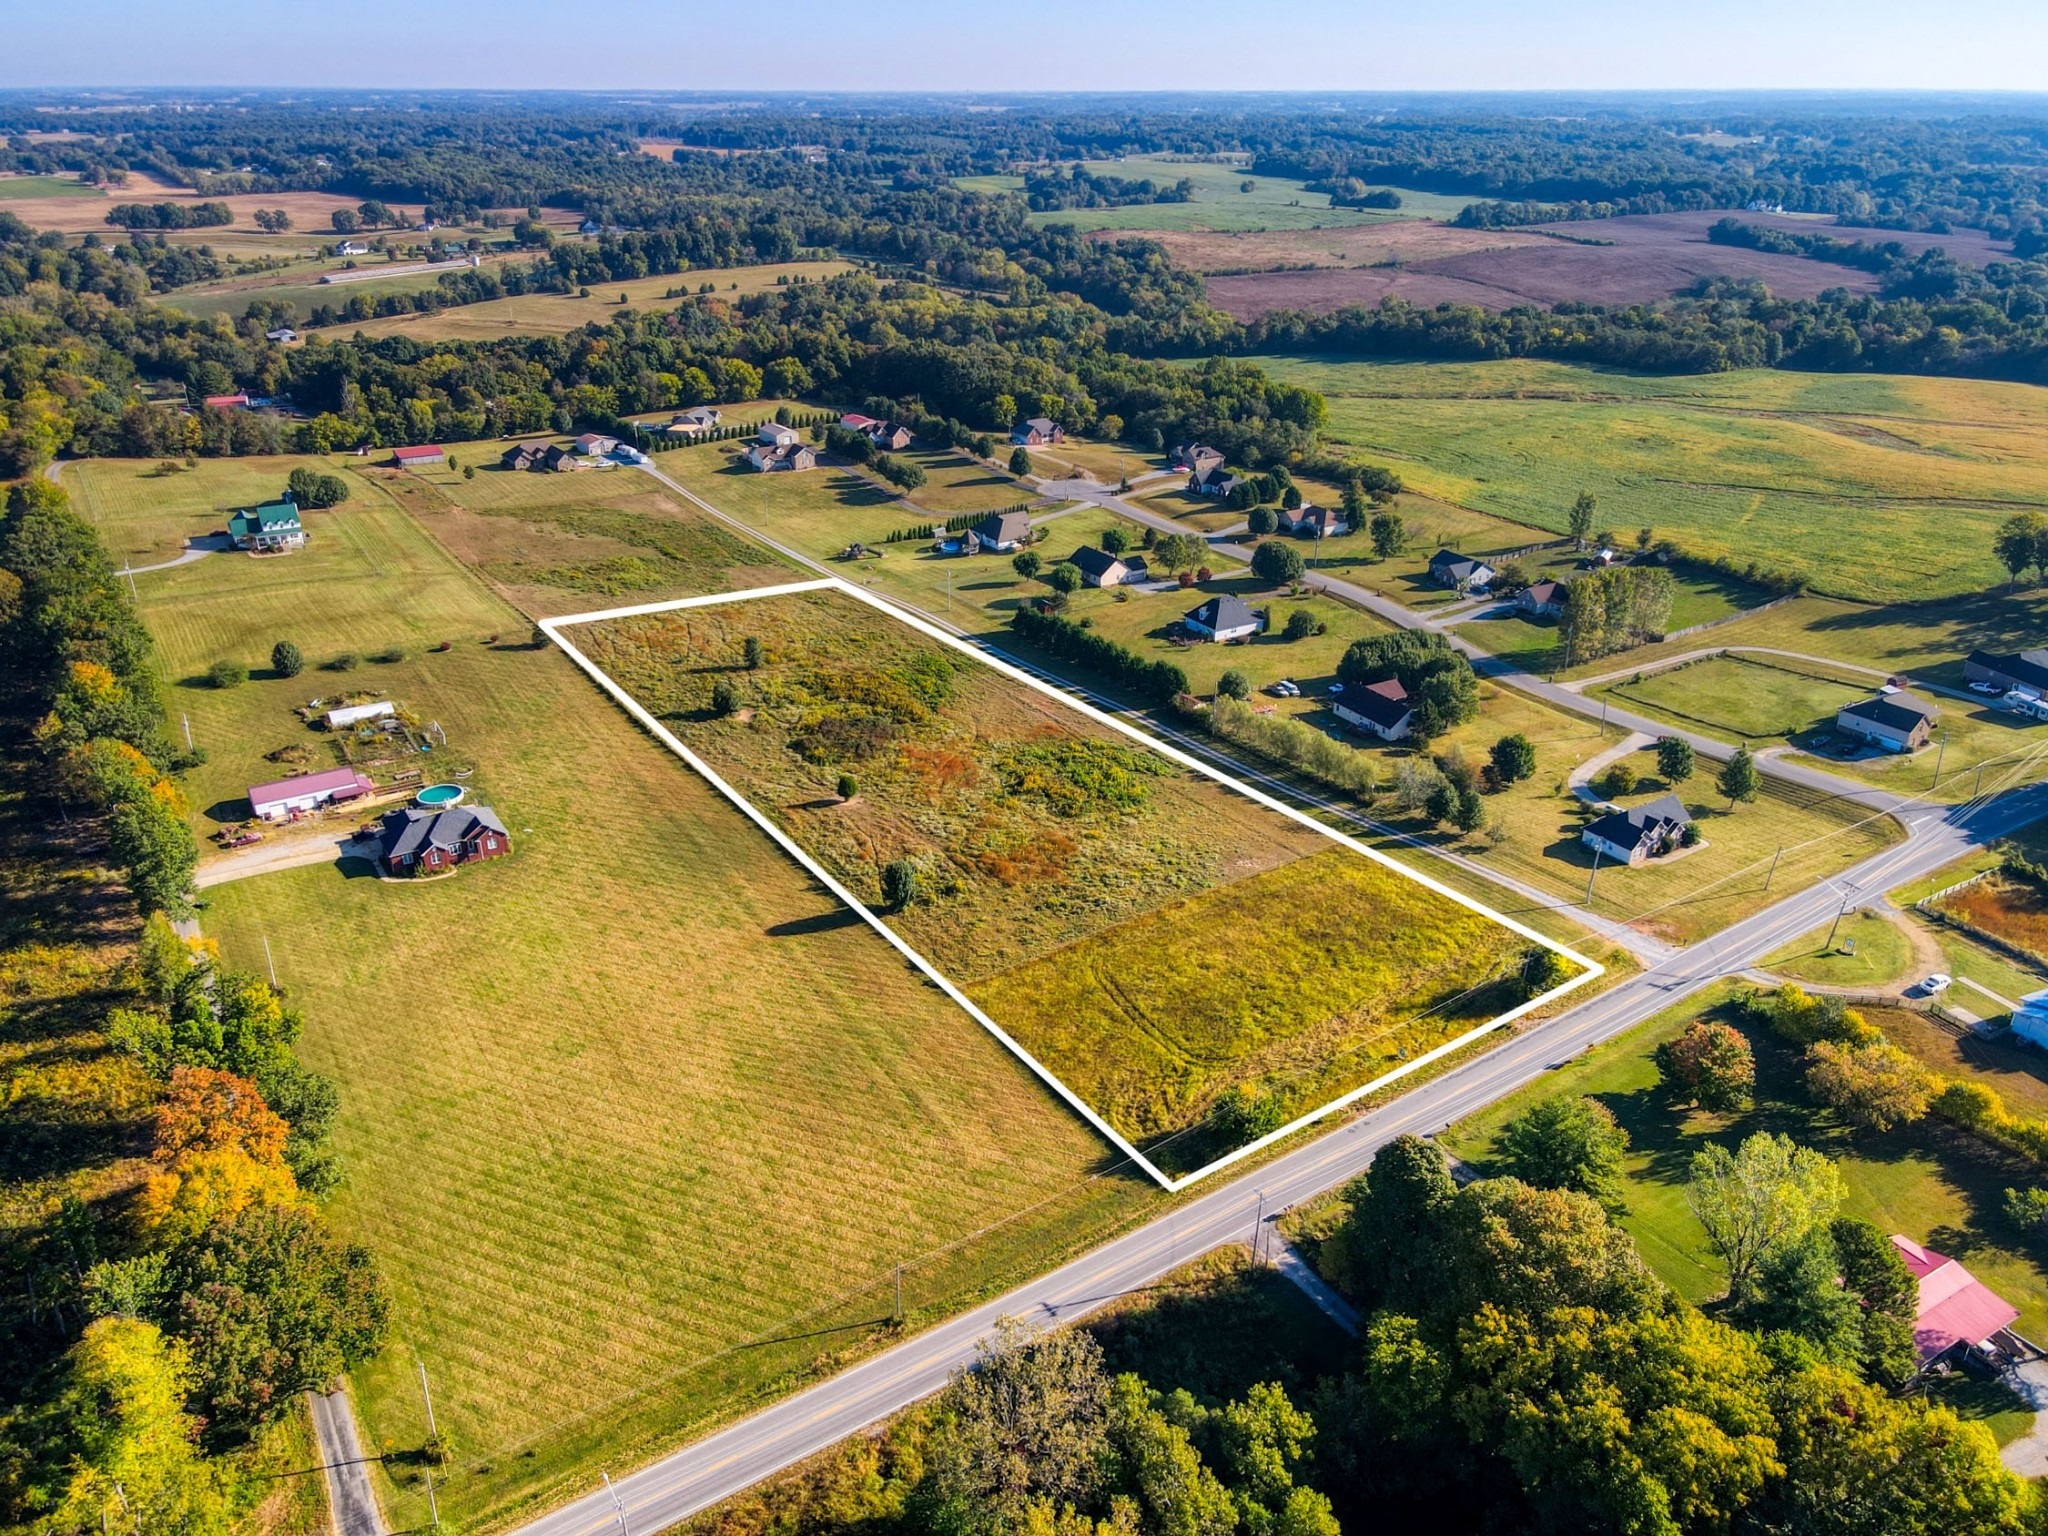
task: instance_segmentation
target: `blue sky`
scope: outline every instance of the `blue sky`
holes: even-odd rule
[[[496,87],[917,90],[1714,88],[1718,87],[2048,90],[2048,0],[1519,0],[1232,0],[1003,0],[838,0],[740,6],[688,0],[610,0],[599,6],[510,0],[0,0],[0,85]]]

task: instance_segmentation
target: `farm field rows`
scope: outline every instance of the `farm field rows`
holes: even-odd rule
[[[886,908],[890,924],[1117,1129],[1173,1171],[1188,1171],[1247,1137],[1203,1123],[1222,1095],[1241,1087],[1272,1103],[1274,1127],[1520,1001],[1511,981],[1528,947],[1508,929],[1154,754],[839,592],[797,594],[603,622],[576,631],[585,653],[865,902]],[[887,872],[899,864],[916,871],[914,900],[891,898]],[[1359,927],[1362,911],[1403,913],[1384,930]],[[745,639],[761,646],[760,665],[744,665]]]
[[[2048,505],[2048,402],[2027,386],[1897,377],[1810,377],[1776,372],[1651,379],[1559,364],[1412,364],[1272,356],[1254,360],[1282,379],[1322,390],[1330,397],[1330,438],[1390,465],[1423,494],[1559,533],[1579,490],[1597,496],[1600,523],[1624,534],[1648,525],[1695,555],[1802,573],[1820,592],[1861,600],[1944,598],[2001,585],[2004,574],[1990,554],[1990,533],[2012,511]],[[1854,516],[1855,538],[1840,537],[1845,516]]]

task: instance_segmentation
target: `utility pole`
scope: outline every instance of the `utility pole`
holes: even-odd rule
[[[1848,909],[1849,899],[1845,898],[1842,903],[1831,925],[1827,939],[1824,944],[1824,951],[1832,949],[1836,933],[1841,919]]]
[[[189,713],[180,712],[189,752],[194,751],[194,744],[189,721]]]
[[[1600,860],[1602,850],[1596,844],[1594,852],[1595,854],[1592,868],[1589,872],[1589,877],[1585,901],[1589,908],[1593,900],[1594,888],[1594,881]]]
[[[1262,1189],[1257,1191],[1258,1203],[1253,1232],[1252,1250],[1254,1263],[1259,1263],[1263,1232],[1263,1213],[1264,1195]]]
[[[1768,893],[1779,860],[1783,851],[1783,845],[1779,845],[1775,853],[1765,882],[1764,891]]]
[[[895,1288],[894,1321],[900,1325],[903,1317],[902,1292],[902,1285],[903,1265],[899,1262],[895,1267]]]
[[[416,1360],[428,1425],[430,1438],[438,1443],[438,1432],[435,1422],[428,1382],[423,1360]]]
[[[273,958],[267,936],[263,935],[263,943],[271,981],[274,990],[280,990]]]
[[[614,1506],[622,1536],[630,1536],[622,1501],[611,1483],[607,1472],[601,1472],[606,1490]]]
[[[431,1467],[424,1468],[427,1494],[429,1498],[432,1523],[435,1529],[439,1528],[437,1501],[435,1496],[431,1473]]]
[[[1938,744],[1937,762],[1934,774],[1933,786],[1938,787],[1940,781],[1942,764],[1945,755],[1946,733],[1944,732]]]

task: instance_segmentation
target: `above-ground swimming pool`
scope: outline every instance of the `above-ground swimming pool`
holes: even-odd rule
[[[460,803],[466,793],[461,785],[443,783],[426,787],[419,791],[415,797],[416,804],[426,809],[444,809]]]

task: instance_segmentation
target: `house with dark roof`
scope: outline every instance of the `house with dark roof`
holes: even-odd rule
[[[1214,458],[1205,460],[1191,470],[1186,487],[1189,493],[1203,496],[1226,497],[1240,482],[1240,478],[1229,473],[1220,455]]]
[[[1673,849],[1693,819],[1677,796],[1669,793],[1637,807],[1613,810],[1586,825],[1582,830],[1582,842],[1600,856],[1636,867]]]
[[[231,510],[227,522],[227,532],[237,547],[256,553],[282,552],[304,546],[306,538],[299,512],[293,501],[288,496],[280,500]]]
[[[1048,418],[1037,417],[1018,423],[1010,434],[1012,443],[1024,446],[1039,446],[1064,442],[1065,435],[1061,427]]]
[[[788,471],[805,471],[816,466],[816,452],[812,447],[797,441],[792,437],[791,441],[774,444],[757,442],[749,447],[745,454],[746,462],[759,472]]]
[[[1498,572],[1483,560],[1463,556],[1453,550],[1441,549],[1430,558],[1428,569],[1432,579],[1445,588],[1463,591],[1486,589]]]
[[[510,834],[488,805],[460,805],[439,810],[410,806],[387,811],[378,824],[377,861],[380,872],[388,876],[419,875],[442,872],[475,861],[499,856],[511,852]]]
[[[1897,1233],[1889,1238],[1917,1284],[1914,1344],[1922,1370],[1953,1354],[1977,1353],[1995,1356],[2019,1350],[2022,1342],[2008,1332],[2019,1317],[2018,1310],[1978,1279],[1961,1263]]]
[[[1553,580],[1544,580],[1533,583],[1518,595],[1515,606],[1522,612],[1537,617],[1557,617],[1562,615],[1565,605],[1566,588],[1564,583]]]
[[[1965,681],[1991,683],[2006,691],[2019,689],[2048,697],[2048,649],[2037,648],[2014,654],[1998,654],[1982,651],[1973,652],[1964,660]]]
[[[1836,716],[1837,730],[1895,753],[1911,752],[1925,745],[1941,713],[1936,705],[1902,689],[1886,687],[1871,697],[1843,707]]]
[[[1348,531],[1348,523],[1340,508],[1327,508],[1304,502],[1294,510],[1282,508],[1276,512],[1276,528],[1279,533],[1319,539],[1338,536]]]
[[[1118,586],[1131,580],[1130,568],[1124,559],[1093,546],[1080,546],[1067,559],[1080,572],[1084,585],[1100,588]]]
[[[1028,515],[1021,511],[990,514],[974,525],[961,537],[960,548],[963,554],[1012,552],[1031,540],[1031,527]]]
[[[1413,709],[1406,689],[1398,679],[1391,678],[1352,688],[1331,700],[1330,707],[1339,720],[1352,729],[1372,734],[1386,743],[1404,739],[1411,733]]]
[[[1258,616],[1238,596],[1227,594],[1213,597],[1183,616],[1181,623],[1186,631],[1196,639],[1213,642],[1226,642],[1249,638],[1257,634],[1263,626]]]

